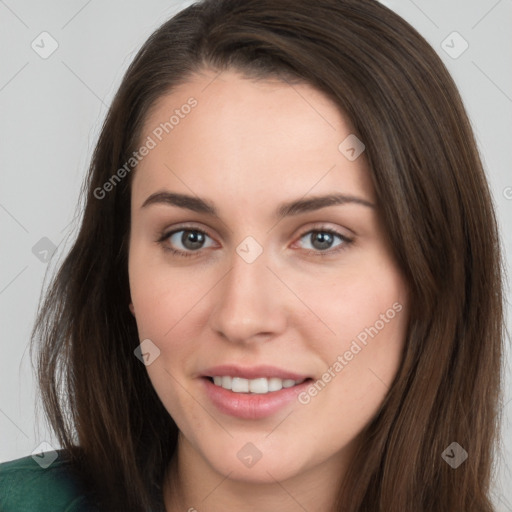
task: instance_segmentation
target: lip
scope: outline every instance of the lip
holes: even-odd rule
[[[236,393],[216,385],[206,376],[202,376],[201,379],[205,393],[218,410],[222,413],[242,419],[251,420],[261,419],[270,416],[274,414],[296,400],[297,395],[306,389],[312,383],[310,378],[300,384],[289,388],[282,388],[281,390],[265,394],[247,393]],[[229,373],[220,373],[220,375],[229,375]],[[257,376],[263,376],[260,372]],[[242,376],[239,373],[234,376]]]
[[[229,364],[211,367],[201,372],[200,376],[205,377],[224,376],[239,377],[249,379],[253,379],[261,377],[288,379],[299,381],[310,378],[310,376],[291,372],[274,366],[262,365],[247,367]]]

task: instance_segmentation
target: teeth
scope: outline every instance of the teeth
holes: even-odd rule
[[[237,393],[247,393],[264,394],[281,390],[283,388],[289,388],[294,386],[303,382],[305,380],[295,381],[291,379],[269,378],[265,378],[247,379],[238,377],[222,376],[214,376],[213,379],[214,384]]]
[[[269,389],[269,384],[267,379],[265,378],[260,378],[256,379],[253,379],[249,381],[248,382],[248,387],[250,392],[252,393],[256,393],[263,394],[268,393]]]
[[[278,378],[271,378],[269,379],[268,380],[268,391],[279,391],[283,386],[282,379]]]
[[[231,390],[235,392],[241,392],[245,393],[249,392],[249,381],[246,379],[235,377],[233,377],[232,380]]]

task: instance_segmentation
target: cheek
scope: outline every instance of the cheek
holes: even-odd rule
[[[299,293],[304,297],[312,312],[321,320],[325,327],[324,346],[329,349],[347,350],[353,340],[357,339],[363,344],[378,332],[379,337],[402,337],[402,325],[405,315],[406,296],[404,283],[398,271],[391,265],[385,267],[369,264],[360,266],[357,270],[343,273],[325,283],[320,280],[303,285]]]
[[[169,337],[178,324],[183,328],[183,319],[190,313],[194,306],[207,291],[207,282],[194,275],[192,283],[190,272],[182,271],[178,268],[172,268],[165,263],[164,257],[158,259],[134,247],[130,254],[129,269],[131,298],[140,335],[151,339],[160,340]]]
[[[132,250],[129,266],[131,299],[135,310],[135,316],[140,340],[149,339],[158,347],[159,355],[146,369],[154,387],[162,402],[175,411],[181,410],[179,403],[185,396],[179,393],[179,383],[183,381],[182,373],[185,369],[184,365],[199,348],[199,338],[197,334],[197,315],[204,307],[201,301],[209,287],[206,277],[202,279],[194,275],[192,284],[190,273],[155,261],[147,262],[142,251]]]
[[[399,367],[404,347],[407,323],[407,292],[402,276],[393,264],[370,264],[360,266],[357,272],[347,273],[325,292],[321,293],[314,287],[307,291],[315,308],[315,312],[335,334],[327,332],[322,338],[323,342],[313,349],[321,353],[326,369],[318,386],[318,390],[323,389],[323,381],[330,390],[324,395],[325,403],[343,403],[343,409],[352,413],[354,419],[359,418],[361,426],[373,416],[387,393]],[[311,338],[313,332],[310,327]]]

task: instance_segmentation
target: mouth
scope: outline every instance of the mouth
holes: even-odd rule
[[[223,364],[205,369],[199,375],[205,397],[215,406],[218,412],[229,416],[247,420],[255,420],[269,417],[282,410],[290,407],[297,403],[297,396],[307,388],[313,380],[309,375],[294,372],[271,365],[241,366],[237,364]]]
[[[288,378],[270,377],[259,377],[250,379],[246,378],[227,375],[216,375],[203,377],[214,385],[237,394],[254,394],[265,395],[281,391],[281,390],[295,387],[308,381],[312,381],[312,378],[301,378],[297,380]]]
[[[244,420],[258,420],[270,417],[281,411],[291,407],[297,403],[297,397],[300,393],[305,391],[313,380],[312,378],[289,373],[274,369],[269,372],[253,369],[227,371],[225,367],[220,370],[211,371],[209,375],[201,375],[200,379],[205,397],[216,409],[221,414]],[[278,372],[282,377],[274,376]],[[239,376],[242,372],[245,376]],[[269,373],[275,373],[271,377]]]

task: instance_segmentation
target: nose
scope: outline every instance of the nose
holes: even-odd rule
[[[245,260],[236,253],[233,254],[231,268],[225,277],[216,288],[216,294],[212,299],[215,305],[209,319],[211,328],[224,339],[236,343],[248,343],[256,341],[268,341],[285,331],[289,317],[289,308],[290,300],[283,285],[277,277],[275,270],[269,268],[271,264],[264,251],[255,261],[249,262]]]

